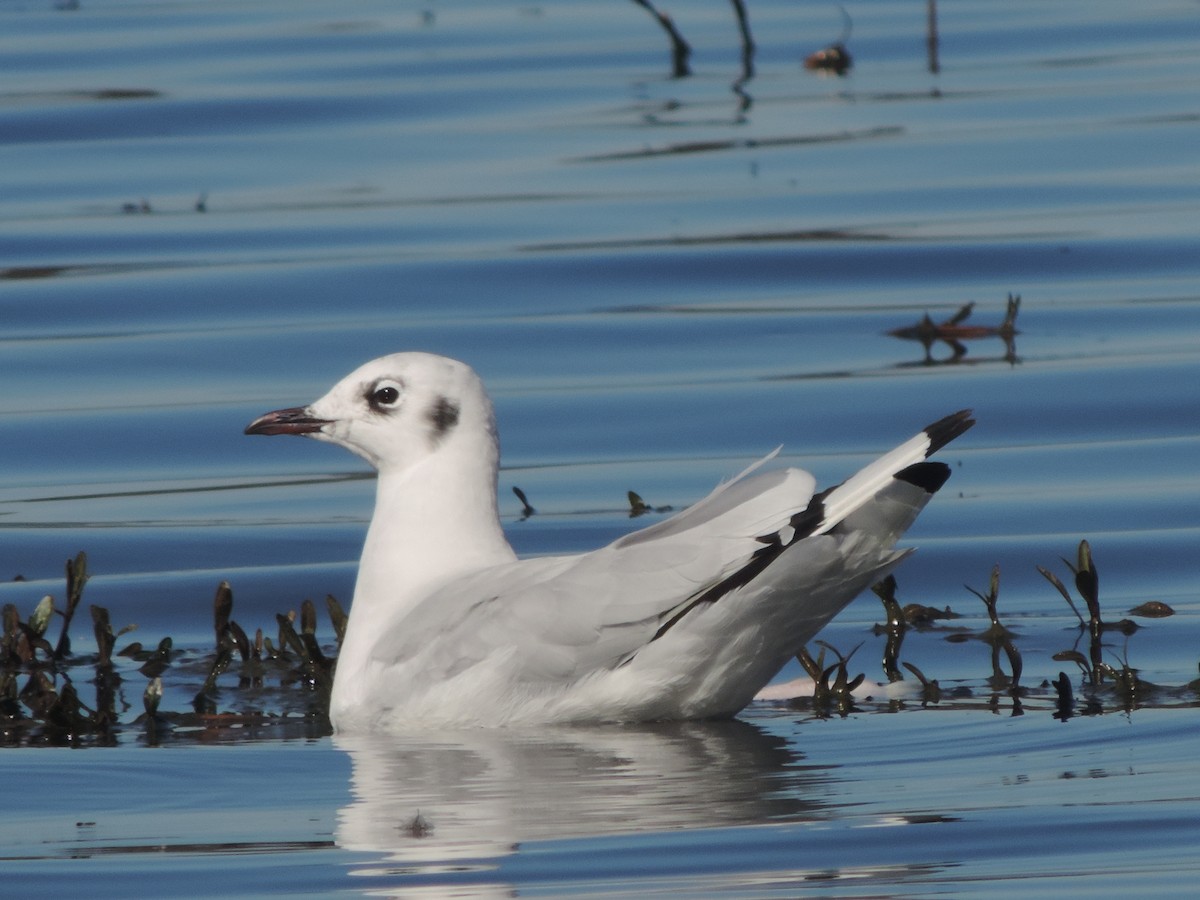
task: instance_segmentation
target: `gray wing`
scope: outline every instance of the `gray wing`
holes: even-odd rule
[[[751,475],[760,462],[677,515],[587,554],[519,561],[454,579],[388,629],[386,639],[378,642],[372,658],[386,665],[410,663],[427,677],[449,678],[496,654],[511,654],[526,680],[562,680],[621,665],[699,608],[708,607],[754,583],[756,594],[811,592],[821,600],[821,620],[827,619],[901,556],[890,548],[949,475],[949,467],[924,460],[974,423],[966,410],[938,421],[837,486],[814,496],[814,477],[796,468]],[[798,607],[787,615],[804,617],[805,610]],[[771,636],[786,643],[788,635]],[[759,627],[770,628],[769,616]]]
[[[663,625],[683,606],[744,567],[764,544],[760,538],[784,526],[797,509],[805,509],[813,494],[814,479],[799,469],[786,469],[750,476],[756,465],[682,512],[595,551],[581,555],[521,560],[452,580],[388,629],[390,639],[378,643],[372,657],[386,665],[418,660],[424,675],[450,677],[499,651],[518,653],[528,679],[566,680],[593,670],[615,667],[653,639]]]

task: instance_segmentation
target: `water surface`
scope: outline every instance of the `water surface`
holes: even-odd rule
[[[492,388],[504,441],[501,505],[510,540],[525,555],[588,549],[662,515],[630,519],[626,491],[679,509],[774,447],[830,484],[940,415],[970,405],[981,423],[945,454],[955,476],[910,535],[921,550],[898,571],[900,600],[952,608],[964,617],[906,637],[902,656],[944,689],[931,703],[910,672],[902,688],[868,690],[848,716],[817,717],[809,706],[758,703],[734,723],[335,739],[298,685],[239,686],[236,668],[218,682],[219,721],[190,719],[151,735],[139,721],[146,678],[122,657],[114,745],[74,752],[12,730],[0,868],[28,897],[90,890],[167,895],[378,892],[420,896],[881,896],[1184,893],[1194,880],[1200,774],[1192,754],[1198,657],[1200,262],[1196,77],[1200,21],[1189,3],[941,3],[938,73],[929,72],[923,4],[882,1],[848,6],[854,67],[841,79],[805,71],[800,61],[844,30],[836,5],[754,2],[748,9],[756,49],[746,69],[731,5],[688,3],[669,10],[693,47],[690,77],[673,78],[666,37],[642,8],[618,0],[530,5],[115,2],[0,3],[0,311],[0,528],[0,598],[28,615],[44,592],[63,598],[63,561],[86,549],[92,576],[84,595],[147,646],[174,638],[162,709],[186,713],[212,656],[212,593],[230,580],[239,623],[274,635],[275,615],[331,593],[348,603],[374,482],[355,459],[310,442],[244,438],[241,428],[261,411],[309,401],[366,358],[406,348],[448,353],[473,364]],[[1104,613],[1115,620],[1146,599],[1168,602],[1177,614],[1107,638],[1104,659],[1162,687],[1129,698],[1106,688],[1089,709],[1078,666],[1053,655],[1082,647],[1076,617],[1034,566],[1063,577],[1084,537],[1096,555]],[[886,332],[974,304],[968,323],[998,326],[1009,294],[1021,295],[1017,337],[926,348]],[[882,681],[882,606],[867,594],[822,635],[872,681]],[[1022,694],[994,682],[989,647],[970,638],[989,624],[976,596],[1001,565],[1000,613],[1023,657]],[[92,704],[91,623],[85,608],[75,622],[74,687]],[[1065,715],[1051,684],[1068,673],[1077,704]],[[538,512],[525,518],[511,487],[520,486]]]

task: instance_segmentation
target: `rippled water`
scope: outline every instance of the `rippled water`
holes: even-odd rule
[[[137,720],[146,679],[124,660],[115,748],[7,750],[0,870],[32,898],[82,891],[171,895],[372,892],[410,896],[576,895],[863,896],[1185,893],[1196,876],[1200,771],[1195,759],[1200,477],[1200,192],[1196,82],[1200,20],[1192,3],[941,3],[937,75],[928,70],[925,4],[892,0],[847,5],[855,67],[842,79],[803,70],[803,56],[838,39],[845,24],[836,4],[751,2],[752,69],[746,69],[731,4],[672,3],[671,13],[693,48],[690,77],[673,78],[666,36],[635,3],[132,2],[20,3],[0,1],[0,429],[0,577],[0,599],[27,615],[44,592],[62,597],[63,560],[86,549],[92,574],[85,596],[150,647],[169,634],[177,647],[163,708],[187,709],[212,651],[212,591],[229,579],[239,622],[274,633],[276,614],[331,593],[347,601],[374,483],[352,458],[310,442],[244,438],[241,428],[261,411],[310,400],[366,358],[400,349],[427,349],[469,360],[492,387],[503,437],[502,507],[512,543],[528,555],[589,548],[633,529],[624,492],[679,509],[774,446],[830,483],[931,420],[970,405],[981,423],[945,455],[956,474],[911,534],[921,551],[898,571],[901,601],[952,607],[965,618],[907,636],[903,656],[944,688],[940,702],[923,704],[911,675],[898,698],[876,687],[846,718],[763,702],[732,723],[413,736],[398,741],[332,738],[298,687],[239,688],[232,672],[219,683],[220,710],[287,715],[234,728],[193,723],[150,739]],[[1170,603],[1176,615],[1106,639],[1105,660],[1162,687],[1127,704],[1110,692],[1089,715],[1075,664],[1052,656],[1079,645],[1075,617],[1034,566],[1065,578],[1081,538],[1091,542],[1111,619],[1148,599]],[[946,638],[985,629],[984,606],[961,585],[985,591],[993,564],[1001,565],[1000,613],[1022,653],[1024,697],[994,688],[988,647]],[[966,324],[999,325],[1009,293],[1022,297],[1015,340],[972,339],[963,356],[886,334],[976,304]],[[864,596],[823,635],[871,679],[882,680],[879,601]],[[1065,717],[1050,683],[1066,670],[1079,705]],[[85,610],[72,628],[80,658],[95,651]],[[94,694],[84,665],[73,676],[86,704]],[[523,519],[515,485],[538,511]]]

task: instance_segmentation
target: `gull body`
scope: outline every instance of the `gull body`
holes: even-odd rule
[[[555,722],[644,721],[734,716],[842,608],[908,554],[893,545],[950,474],[947,465],[926,458],[974,424],[966,410],[940,420],[833,488],[817,493],[813,475],[791,467],[758,472],[766,458],[674,516],[589,553],[519,560],[502,533],[496,500],[499,446],[492,404],[478,376],[464,363],[427,353],[398,353],[365,363],[311,405],[268,412],[246,428],[248,434],[297,434],[341,445],[367,460],[378,472],[376,505],[367,535],[332,692],[330,716],[338,731],[394,730],[430,726],[490,726]]]

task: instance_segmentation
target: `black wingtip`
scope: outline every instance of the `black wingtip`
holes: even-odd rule
[[[975,424],[975,420],[972,416],[972,410],[964,409],[943,418],[926,427],[924,431],[930,441],[930,445],[926,452],[926,457],[931,456],[947,444],[961,435]]]
[[[824,502],[833,489],[832,487],[813,495],[806,509],[795,514],[791,518],[789,523],[793,529],[793,535],[789,541],[789,545],[812,535],[825,522],[826,514]]]
[[[921,462],[909,466],[895,473],[893,477],[923,489],[927,494],[934,494],[942,487],[949,478],[951,473],[950,467],[944,463],[938,462]]]

